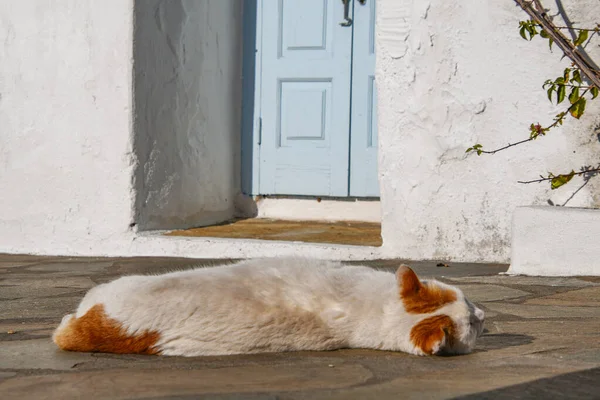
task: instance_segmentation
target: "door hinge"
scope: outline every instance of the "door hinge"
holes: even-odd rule
[[[262,118],[263,117],[259,118],[258,131],[258,145],[261,145],[262,141]]]

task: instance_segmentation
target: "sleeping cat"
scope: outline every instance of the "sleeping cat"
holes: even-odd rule
[[[349,266],[335,262],[299,259],[266,259],[242,261],[231,265],[182,271],[155,276],[128,276],[94,287],[85,295],[75,314],[66,315],[54,333],[53,340],[61,349],[73,351],[194,356],[307,350],[330,350],[342,348],[364,348],[407,352],[418,355],[441,354],[462,354],[470,352],[483,329],[484,312],[467,300],[459,289],[434,280],[421,281],[409,267],[401,265],[394,274],[360,266]]]

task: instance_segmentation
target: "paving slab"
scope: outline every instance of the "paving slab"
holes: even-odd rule
[[[559,277],[538,277],[518,276],[494,275],[492,276],[469,276],[451,277],[450,280],[457,282],[462,282],[505,285],[538,286],[559,287],[586,287],[597,286],[600,284],[594,281],[594,279],[587,280],[583,278]]]
[[[31,318],[50,318],[57,319],[65,314],[62,310],[74,310],[82,297],[82,293],[78,291],[79,296],[57,297],[20,297],[16,299],[0,299],[2,310],[2,318],[8,319]]]
[[[42,339],[3,342],[1,348],[0,369],[27,370],[45,369],[52,370],[71,370],[73,366],[90,358],[90,354],[80,353],[56,351],[56,346],[47,337]]]
[[[580,289],[532,299],[526,301],[525,304],[531,304],[551,306],[573,306],[596,307],[600,307],[600,290],[596,287]]]
[[[158,258],[79,258],[0,255],[0,398],[39,399],[327,399],[408,399],[489,398],[512,398],[531,395],[535,398],[595,398],[600,391],[600,333],[599,280],[591,277],[565,278],[518,277],[498,275],[507,269],[507,265],[446,263],[431,261],[382,260],[365,263],[375,268],[394,271],[400,263],[409,263],[422,277],[432,277],[457,285],[475,302],[486,310],[486,329],[472,354],[454,357],[419,357],[400,353],[353,349],[324,352],[300,352],[193,358],[132,355],[74,353],[60,351],[51,343],[50,334],[65,313],[72,312],[87,289],[126,274],[159,273],[202,265],[218,265],[229,261]]]
[[[513,385],[563,373],[571,372],[572,370],[548,367],[542,367],[534,369],[525,366],[509,367],[483,367],[439,372],[434,375],[430,374],[409,374],[381,384],[337,391],[337,393],[324,393],[311,398],[316,399],[333,399],[337,400],[350,399],[448,399],[466,393],[475,393],[480,392],[482,387],[486,387],[492,390],[500,388],[506,385]],[[287,395],[281,398],[288,399],[310,398],[308,396]]]
[[[276,392],[285,391],[338,389],[363,384],[374,376],[369,370],[359,364],[343,364],[333,368],[326,365],[305,364],[278,366],[253,366],[231,367],[219,369],[202,369],[182,371],[162,370],[112,370],[97,372],[83,372],[23,377],[12,379],[4,383],[4,388],[17,397],[33,396],[43,398],[79,399],[89,393],[100,399],[128,399],[152,396],[179,395],[199,395],[215,393],[238,393],[262,391]]]
[[[519,298],[531,295],[531,293],[526,291],[511,288],[503,286],[487,284],[489,285],[473,284],[456,284],[463,292],[467,298],[473,302],[477,302],[494,301]]]
[[[469,400],[484,400],[488,399],[499,400],[520,398],[535,399],[551,399],[555,398],[563,400],[567,399],[598,399],[600,396],[596,393],[590,393],[590,388],[597,387],[597,382],[600,381],[600,368],[593,368],[584,370],[566,373],[548,378],[543,378],[532,381],[528,381],[524,383],[507,386],[484,392],[480,392],[470,395],[456,397],[456,399]]]
[[[533,319],[556,318],[592,318],[599,317],[600,310],[596,307],[566,306],[549,306],[542,304],[532,305],[528,304],[494,303],[485,303],[486,307],[499,313],[512,315],[524,318]]]

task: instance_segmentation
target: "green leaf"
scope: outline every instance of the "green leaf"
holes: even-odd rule
[[[574,46],[578,46],[584,43],[588,38],[588,31],[586,30],[580,30],[577,38],[574,42]]]
[[[592,99],[594,99],[598,96],[599,92],[599,91],[598,87],[595,87],[595,86],[591,88]]]
[[[571,82],[576,82],[580,84],[582,83],[581,75],[579,70],[577,69],[573,71],[573,77],[571,78]]]
[[[558,77],[555,81],[556,84],[561,84],[561,85],[565,83],[564,77]]]
[[[555,89],[555,86],[552,86],[547,90],[548,98],[551,102],[552,100],[552,94]]]
[[[569,100],[571,104],[575,104],[579,98],[579,87],[574,87],[571,91],[570,95],[569,96]]]
[[[544,38],[548,38],[550,37],[546,31],[542,29],[540,33],[540,36]]]
[[[552,50],[552,45],[554,41],[554,39],[553,38],[549,38],[549,43],[548,41],[549,45],[549,49]]]
[[[519,30],[520,35],[523,39],[527,40],[526,33],[525,34],[526,30],[526,29],[524,25],[521,25],[520,32]]]
[[[535,25],[533,24],[529,24],[526,28],[527,31],[529,32],[530,36],[529,40],[532,40],[535,35],[537,34],[537,30]]]
[[[560,85],[557,91],[557,104],[559,104],[564,100],[566,92],[566,89],[564,85]]]
[[[551,181],[551,189],[554,190],[564,185],[570,181],[573,177],[575,175],[575,171],[571,171],[571,173],[567,174],[561,174],[552,178]]]
[[[586,99],[584,97],[580,97],[577,101],[571,108],[570,113],[574,118],[579,119],[583,114],[585,110],[586,103]]]
[[[565,68],[563,78],[564,76],[564,81],[562,82],[566,83],[569,82],[570,73],[571,69],[569,68]]]
[[[483,152],[481,151],[482,145],[480,144],[476,144],[471,147],[469,147],[466,151],[466,153],[468,153],[472,151],[477,151],[478,154],[480,154]]]

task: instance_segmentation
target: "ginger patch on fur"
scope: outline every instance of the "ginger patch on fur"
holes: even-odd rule
[[[400,287],[400,296],[408,313],[418,314],[431,313],[439,309],[445,305],[453,302],[457,300],[456,293],[451,290],[445,289],[435,285],[430,285],[426,283],[422,283],[412,269],[406,266],[401,266],[397,271],[397,277]]]
[[[96,304],[79,318],[72,317],[65,326],[58,330],[53,337],[54,343],[63,350],[85,352],[101,352],[125,354],[159,354],[159,351],[154,348],[161,335],[157,332],[145,332],[135,335],[129,335],[119,322],[108,317],[104,310],[104,305]]]
[[[425,353],[430,355],[439,350],[442,345],[452,346],[456,329],[454,323],[450,317],[446,315],[437,315],[425,319],[421,321],[411,329],[410,336],[411,342]]]

